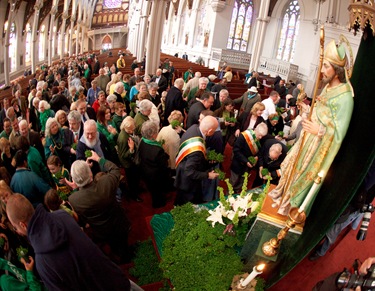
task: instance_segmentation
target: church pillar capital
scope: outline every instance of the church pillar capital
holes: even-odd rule
[[[225,0],[212,0],[211,5],[212,10],[215,12],[221,12],[225,9],[226,5],[227,5]]]

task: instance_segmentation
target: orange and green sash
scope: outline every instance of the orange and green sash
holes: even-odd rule
[[[249,129],[247,130],[242,132],[242,134],[244,137],[250,149],[253,156],[254,156],[259,152],[260,146],[261,146],[259,141],[257,139],[253,130],[249,130]]]
[[[179,152],[176,158],[176,168],[183,159],[190,154],[194,152],[199,151],[203,152],[204,156],[206,156],[206,149],[203,138],[199,137],[194,137],[189,139],[188,139],[181,144],[179,148]]]

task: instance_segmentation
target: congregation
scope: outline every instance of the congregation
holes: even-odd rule
[[[262,185],[268,175],[276,185],[280,176],[280,166],[288,150],[298,138],[302,127],[301,123],[309,109],[308,100],[301,84],[295,87],[280,78],[271,86],[275,88],[265,97],[258,72],[251,72],[244,84],[244,92],[240,98],[232,99],[228,84],[234,79],[231,68],[223,66],[216,75],[204,76],[188,66],[181,79],[176,75],[172,60],[163,60],[153,76],[145,75],[141,67],[135,61],[132,65],[133,76],[119,70],[126,66],[123,53],[118,55],[118,59],[114,64],[101,63],[94,53],[64,59],[50,66],[41,66],[30,80],[28,88],[22,88],[17,82],[13,82],[10,95],[3,99],[0,114],[0,147],[1,153],[0,176],[0,192],[3,229],[0,235],[9,247],[1,249],[15,267],[23,268],[15,254],[19,246],[28,247],[30,255],[37,257],[37,275],[48,288],[63,288],[64,284],[76,285],[74,276],[67,280],[56,277],[49,271],[65,253],[77,256],[77,271],[95,277],[94,271],[87,270],[87,257],[79,253],[77,247],[66,242],[68,237],[78,245],[90,249],[104,267],[111,271],[114,286],[136,290],[135,284],[119,273],[116,264],[132,261],[132,248],[127,241],[132,226],[119,202],[130,200],[142,203],[141,191],[145,186],[152,197],[152,207],[156,209],[166,206],[169,192],[176,191],[175,206],[189,202],[202,203],[218,199],[217,188],[223,161],[207,158],[210,152],[223,155],[228,146],[234,154],[224,157],[230,161],[230,181],[236,192],[241,190],[244,172],[251,172],[255,177],[253,187]],[[111,252],[107,257],[99,253],[95,247],[109,244]],[[82,227],[92,240],[84,238],[74,230]],[[47,232],[36,224],[39,220],[49,225]],[[87,288],[102,284],[100,275]],[[64,256],[64,261],[71,265],[74,256]],[[26,270],[32,269],[31,264],[23,260]],[[38,235],[44,237],[43,243],[36,243]],[[29,243],[24,239],[25,234],[29,236]]]

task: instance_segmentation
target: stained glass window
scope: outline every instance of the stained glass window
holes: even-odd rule
[[[121,6],[122,0],[104,0],[103,3],[104,8],[108,8],[111,9],[116,8],[120,8]]]
[[[230,49],[243,51],[247,50],[250,33],[252,19],[253,13],[253,4],[251,0],[235,0],[232,14],[231,23],[227,45],[227,48]]]
[[[25,60],[26,64],[31,62],[31,27],[29,23],[28,24],[27,22],[25,31],[26,35],[26,39],[25,56]]]
[[[10,70],[11,72],[16,70],[16,55],[17,51],[16,42],[16,30],[15,25],[13,22],[10,27],[9,36],[9,44],[10,42],[9,49],[9,58],[11,59],[10,64]]]
[[[295,50],[296,41],[298,34],[300,22],[300,8],[297,0],[292,0],[286,7],[285,13],[283,19],[283,24],[280,33],[279,43],[276,58],[285,61],[289,62],[293,62]]]

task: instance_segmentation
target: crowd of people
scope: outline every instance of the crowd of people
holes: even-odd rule
[[[261,185],[266,175],[263,170],[267,168],[274,184],[278,183],[280,166],[289,148],[298,137],[299,124],[308,110],[307,100],[297,100],[293,90],[286,89],[281,79],[267,98],[261,97],[258,73],[252,72],[248,90],[239,98],[232,101],[227,85],[234,77],[229,66],[219,79],[214,75],[204,76],[188,67],[182,78],[174,78],[173,61],[163,60],[153,76],[144,75],[136,63],[132,63],[133,75],[123,74],[121,69],[127,65],[123,54],[118,54],[118,60],[109,67],[105,61],[102,65],[96,55],[87,55],[63,60],[49,67],[43,65],[31,78],[27,89],[14,83],[11,95],[3,99],[3,107],[0,113],[1,186],[2,229],[0,235],[6,243],[1,250],[11,263],[22,268],[15,254],[17,246],[26,246],[35,257],[38,274],[48,288],[61,288],[78,284],[74,275],[66,280],[67,272],[60,269],[58,261],[72,265],[73,255],[78,257],[75,274],[83,273],[94,279],[96,272],[88,270],[88,266],[100,266],[112,271],[113,281],[106,276],[106,284],[118,282],[118,286],[130,286],[131,282],[118,272],[118,268],[112,261],[118,263],[131,261],[132,248],[127,244],[131,224],[119,202],[128,198],[142,204],[141,190],[144,185],[151,195],[152,207],[160,208],[166,205],[169,191],[176,190],[175,206],[189,202],[200,203],[218,199],[217,190],[220,162],[206,159],[210,150],[222,155],[226,147],[233,147],[230,170],[230,180],[236,192],[241,188],[244,173],[250,171],[256,176],[253,186]],[[110,260],[95,249],[105,244],[111,247]],[[88,249],[99,260],[94,263],[79,251],[79,247]],[[96,287],[103,283],[99,275],[93,280],[84,280]],[[79,227],[90,230],[90,240],[83,236]],[[59,270],[61,277],[51,273],[52,269]],[[24,263],[27,270],[32,263]],[[23,238],[27,235],[31,245]],[[282,111],[277,104],[283,104]]]

